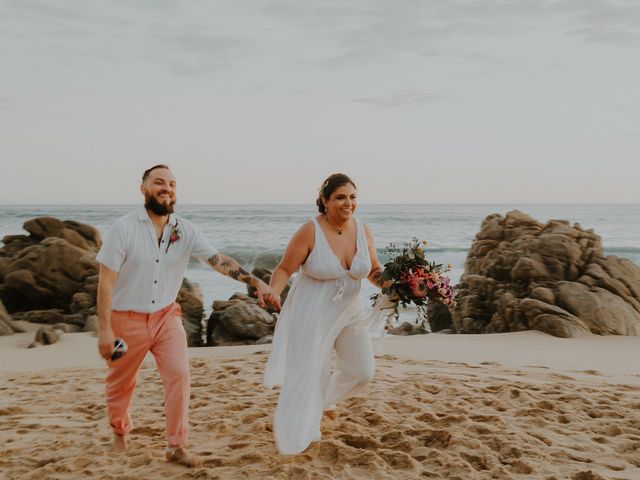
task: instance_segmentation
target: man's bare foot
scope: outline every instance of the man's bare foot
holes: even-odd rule
[[[192,454],[184,447],[169,447],[166,449],[165,456],[168,461],[180,464],[189,467],[194,467],[198,466],[202,464],[202,459],[196,455]]]
[[[112,446],[114,451],[121,452],[126,450],[127,448],[127,443],[125,435],[121,435],[114,433],[113,437]]]

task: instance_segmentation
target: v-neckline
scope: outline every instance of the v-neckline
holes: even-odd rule
[[[354,216],[354,220],[356,228],[356,251],[353,256],[350,263],[350,267],[346,268],[342,263],[340,259],[331,246],[319,221],[314,217],[317,226],[320,230],[322,236],[328,248],[342,269],[347,272],[350,272],[353,267],[354,262],[359,252],[358,243],[359,238],[358,225],[358,221]]]

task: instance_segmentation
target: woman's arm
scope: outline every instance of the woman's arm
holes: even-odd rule
[[[392,284],[392,280],[385,281],[383,278],[383,272],[384,268],[381,266],[377,257],[377,253],[373,236],[367,225],[365,223],[364,227],[367,239],[368,248],[372,266],[371,270],[368,276],[369,281],[374,285],[380,288],[388,287]]]
[[[280,262],[272,274],[270,282],[270,287],[275,294],[279,296],[282,292],[292,274],[298,270],[300,266],[304,263],[314,246],[315,236],[315,230],[313,222],[309,221],[302,226],[293,236],[290,241]]]

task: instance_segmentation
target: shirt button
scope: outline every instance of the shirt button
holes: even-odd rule
[[[159,259],[156,259],[156,263],[159,263]]]
[[[155,304],[155,300],[152,300],[152,304]]]
[[[154,280],[154,284],[157,284],[159,282],[156,280]]]
[[[162,239],[161,243],[165,243],[164,239],[163,241]]]

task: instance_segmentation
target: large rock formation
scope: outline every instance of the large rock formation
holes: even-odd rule
[[[589,334],[612,335],[640,335],[640,268],[629,260],[603,254],[600,237],[591,230],[585,230],[564,220],[551,220],[543,225],[520,211],[511,211],[504,217],[495,213],[485,219],[469,253],[459,287],[458,304],[452,312],[454,330],[459,333],[493,333],[535,329],[560,337],[572,337]]]
[[[81,292],[89,294],[95,303],[95,289],[97,282],[97,267],[95,256],[102,243],[98,231],[91,226],[72,221],[63,221],[50,217],[40,217],[25,222],[23,227],[30,235],[10,235],[3,238],[4,245],[0,250],[0,297],[9,312],[20,312],[38,309],[60,309],[68,311],[76,293]],[[73,313],[85,313],[90,308],[88,300],[84,309],[74,305]]]
[[[0,286],[0,298],[10,312],[23,311],[34,309],[58,308],[65,309],[72,302],[72,298],[84,285],[87,278],[97,274],[97,265],[94,258],[96,253],[71,245],[66,239],[51,237],[43,239],[40,243],[26,247],[14,255],[3,269],[3,282]]]
[[[60,238],[81,249],[92,251],[97,253],[102,243],[99,233],[95,228],[88,225],[73,221],[62,221],[52,217],[40,217],[28,221],[23,224],[23,227],[30,235],[10,235],[3,238],[4,247],[0,251],[0,257],[12,256],[29,246],[37,244],[46,238]]]

